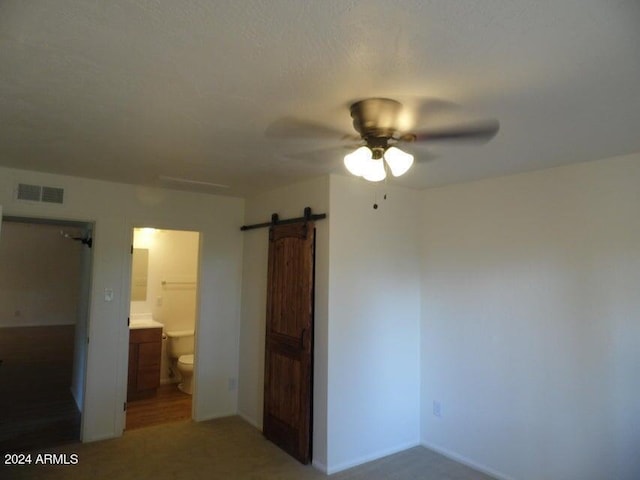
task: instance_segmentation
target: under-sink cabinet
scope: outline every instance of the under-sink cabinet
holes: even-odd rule
[[[153,396],[155,395],[160,384],[160,373],[162,342],[162,328],[139,328],[130,330],[129,347],[127,400],[133,400]]]

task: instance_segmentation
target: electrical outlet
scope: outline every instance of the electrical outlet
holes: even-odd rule
[[[440,401],[434,400],[433,403],[433,415],[439,418],[442,418],[442,407]]]

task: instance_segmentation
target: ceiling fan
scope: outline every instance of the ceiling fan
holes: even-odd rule
[[[413,131],[405,131],[399,126],[403,107],[400,102],[386,98],[368,98],[351,104],[350,113],[353,120],[353,126],[359,136],[345,135],[331,128],[294,119],[286,119],[273,125],[267,130],[267,134],[279,136],[335,136],[343,140],[347,139],[360,141],[355,150],[344,157],[344,165],[350,173],[372,182],[384,180],[389,172],[396,177],[401,176],[413,166],[414,156],[398,148],[408,144],[422,144],[439,141],[459,141],[485,143],[496,135],[499,129],[499,122],[494,119],[486,119],[444,128]]]

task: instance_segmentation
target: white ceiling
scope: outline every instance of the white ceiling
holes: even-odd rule
[[[640,151],[640,3],[636,0],[587,0],[337,1],[265,0],[245,1],[5,0],[0,3],[0,165],[118,181],[240,195],[333,171],[342,172],[342,150],[316,151],[340,143],[329,139],[301,140],[274,138],[264,132],[279,119],[291,116],[352,132],[348,106],[354,100],[372,96],[392,97],[408,105],[423,97],[449,100],[465,107],[454,112],[456,118],[496,117],[501,121],[501,131],[485,146],[434,146],[427,159],[396,182],[413,188],[440,185]],[[161,180],[165,176],[230,185],[230,189],[204,187]],[[420,127],[447,122],[442,113],[435,111]]]

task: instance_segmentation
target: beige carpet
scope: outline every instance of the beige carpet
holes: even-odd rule
[[[325,475],[310,466],[303,466],[262,437],[261,433],[238,417],[230,417],[200,423],[188,422],[173,423],[126,432],[122,438],[84,444],[72,444],[46,451],[78,455],[78,465],[0,467],[0,479],[75,480],[139,480],[224,479],[228,480],[257,479],[301,480],[327,479]],[[340,480],[410,480],[420,479],[447,480],[490,480],[491,478],[424,448],[418,447],[333,475],[329,478]],[[33,460],[38,452],[32,452]]]

